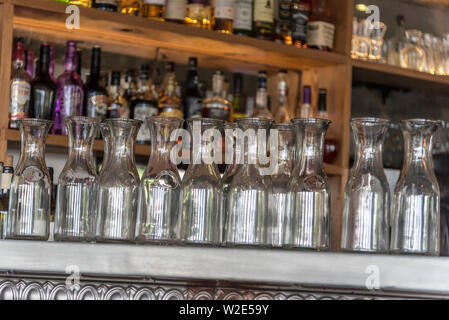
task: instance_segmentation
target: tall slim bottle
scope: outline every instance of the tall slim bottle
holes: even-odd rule
[[[111,85],[109,88],[109,105],[107,114],[107,118],[117,118],[128,119],[130,113],[128,103],[126,99],[121,95],[120,91],[120,87],[121,73],[118,71],[113,71],[111,78]]]
[[[0,239],[3,239],[8,211],[9,203],[10,192],[11,180],[14,172],[13,165],[13,156],[8,155],[4,164],[1,177],[0,196]]]
[[[232,105],[232,115],[233,119],[245,118],[247,116],[245,115],[243,105],[244,107],[243,86],[243,75],[240,73],[235,73],[234,76],[234,82],[233,80],[234,85]]]
[[[10,84],[10,99],[9,110],[10,128],[18,128],[17,120],[28,117],[29,113],[29,106],[31,90],[31,80],[29,75],[25,69],[25,53],[24,40],[20,38],[16,38],[14,41],[13,48],[12,63],[13,61]]]
[[[84,101],[83,108],[84,106],[83,114],[88,117],[96,118],[101,121],[105,119],[107,111],[108,105],[108,93],[106,89],[103,85],[100,79],[101,59],[101,48],[97,46],[92,48],[91,63],[90,76],[86,83],[84,87]],[[97,138],[99,135],[97,132]]]
[[[253,28],[252,24],[253,4],[253,0],[236,0],[235,7],[235,13],[233,26],[233,30],[234,34],[246,36],[252,36],[252,28]]]
[[[267,40],[271,40],[273,35],[274,29],[274,0],[254,0],[253,15],[253,30],[254,36],[258,38]]]
[[[45,43],[41,45],[40,49],[39,70],[37,75],[31,82],[32,89],[31,90],[31,95],[30,116],[33,118],[51,120],[53,115],[56,98],[57,86],[49,74],[50,54],[50,49],[49,45]]]
[[[53,118],[54,124],[53,123],[52,133],[57,134],[67,135],[66,127],[63,119],[68,116],[82,116],[83,88],[83,84],[81,78],[76,72],[77,65],[76,50],[76,42],[72,41],[68,41],[67,44],[66,56],[64,68],[64,72],[57,78],[57,98],[55,110]]]
[[[256,94],[256,104],[255,108],[253,112],[253,117],[274,120],[274,118],[272,114],[268,108],[267,83],[267,71],[259,71],[258,86]]]
[[[202,113],[202,95],[200,91],[199,85],[197,65],[197,58],[191,57],[189,60],[189,69],[186,80],[185,84],[184,101],[184,116],[187,120],[193,117],[201,117]]]
[[[311,118],[312,116],[311,96],[311,87],[307,85],[303,87],[302,103],[300,107],[300,113],[299,117],[302,118]]]
[[[275,119],[277,123],[287,123],[291,120],[290,116],[288,112],[288,90],[287,75],[287,71],[285,70],[281,70],[278,75],[278,99],[279,103],[277,112],[275,118]]]

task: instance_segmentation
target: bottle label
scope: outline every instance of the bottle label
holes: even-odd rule
[[[11,83],[10,92],[10,120],[16,120],[22,118],[26,118],[30,96],[31,87],[29,83],[25,81],[21,80],[15,80]]]
[[[308,22],[307,31],[307,42],[308,46],[318,46],[327,47],[331,49],[333,48],[334,37],[335,27],[333,24],[327,22],[319,21]]]
[[[214,18],[234,20],[234,14],[235,0],[215,0],[214,9]]]
[[[276,17],[280,20],[286,21],[290,21],[291,17],[291,1],[285,0],[280,0],[278,6],[278,17]]]
[[[158,110],[156,105],[148,102],[141,102],[136,104],[134,108],[134,120],[140,120],[143,122],[137,135],[137,141],[142,141],[149,142],[151,138],[150,130],[147,124],[147,118],[158,114]]]
[[[187,6],[187,11],[186,16],[194,20],[200,20],[202,19],[204,6],[203,4],[194,3],[190,4],[190,2]]]
[[[273,23],[274,19],[274,12],[273,1],[271,0],[255,0],[254,5],[254,21],[263,22]]]
[[[234,29],[243,30],[252,30],[252,1],[250,0],[237,0],[236,3],[235,8]]]
[[[105,95],[97,92],[93,95],[89,97],[88,96],[87,115],[90,117],[95,117],[100,119],[104,119],[106,116],[108,104],[108,97]]]
[[[165,0],[144,0],[145,5],[146,4],[153,5],[165,5]]]
[[[292,34],[293,38],[303,42],[305,42],[307,38],[307,25],[309,17],[309,13],[308,11],[298,10],[293,9],[292,12]]]
[[[165,13],[165,19],[174,20],[184,20],[186,12],[187,5],[187,1],[185,0],[169,0],[167,3]]]
[[[1,176],[1,180],[0,189],[10,189],[11,181],[13,175],[12,173],[8,173],[4,172]]]

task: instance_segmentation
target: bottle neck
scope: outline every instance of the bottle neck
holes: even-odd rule
[[[76,60],[76,55],[69,55],[69,53],[66,57],[65,63],[64,66],[64,70],[67,72],[75,72],[76,70],[77,65]]]
[[[256,94],[256,107],[261,108],[267,108],[267,92],[265,88],[258,88]]]
[[[41,75],[47,74],[45,75],[49,74],[50,58],[48,54],[43,54],[45,55],[41,55],[39,63],[39,74],[43,74]]]

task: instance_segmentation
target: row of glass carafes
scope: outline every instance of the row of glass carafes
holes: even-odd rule
[[[329,246],[330,191],[322,160],[324,136],[331,121],[319,119],[294,119],[291,124],[276,125],[268,119],[238,119],[236,125],[210,119],[188,120],[192,161],[181,181],[177,170],[173,150],[177,144],[172,133],[182,125],[182,119],[166,117],[150,117],[148,122],[152,137],[150,160],[140,181],[136,170],[134,156],[134,141],[141,122],[134,120],[108,119],[100,125],[105,143],[104,166],[97,177],[93,164],[92,148],[98,120],[82,117],[66,118],[70,148],[68,160],[59,178],[55,222],[55,240],[89,241],[183,242],[197,244],[214,244],[291,247],[326,250]],[[407,120],[402,123],[406,149],[404,166],[396,187],[391,219],[390,210],[389,188],[382,165],[382,144],[389,121],[372,118],[360,118],[351,120],[357,150],[355,163],[350,173],[345,192],[345,204],[341,248],[349,251],[411,253],[420,254],[438,254],[439,233],[439,189],[433,170],[431,155],[432,136],[439,125],[437,121],[423,120]],[[22,151],[12,182],[5,238],[48,239],[50,186],[44,159],[45,137],[51,122],[39,120],[21,119]],[[214,141],[222,141],[215,134],[205,135],[215,129],[225,133],[226,148],[233,146],[232,160],[221,178],[215,161],[205,161],[205,156],[218,151],[212,147]],[[251,135],[265,129],[265,136],[251,140]],[[261,157],[270,148],[270,157],[264,161]],[[239,140],[238,132],[243,132],[247,139]]]
[[[326,250],[329,246],[330,191],[322,160],[324,137],[330,121],[319,119],[297,119],[291,124],[274,125],[272,119],[238,119],[237,124],[210,119],[187,120],[189,129],[192,161],[181,180],[172,151],[175,146],[186,145],[183,135],[182,144],[173,139],[173,132],[181,127],[183,120],[177,118],[156,116],[147,119],[152,137],[150,158],[142,179],[138,177],[134,157],[134,142],[140,124],[138,120],[107,119],[100,125],[105,147],[104,165],[98,176],[94,168],[92,149],[98,120],[84,117],[69,117],[65,119],[69,137],[69,154],[66,164],[59,177],[55,217],[54,237],[55,241],[99,241],[176,242],[210,245],[288,246]],[[46,240],[49,234],[48,221],[50,209],[50,185],[44,159],[45,137],[52,122],[43,120],[25,119],[19,121],[22,141],[21,155],[12,180],[5,238],[10,239],[31,239]],[[224,176],[220,176],[216,161],[207,161],[206,156],[230,147],[233,151]],[[303,140],[301,161],[295,161],[295,141]],[[271,155],[266,166],[261,165],[260,153],[266,155],[268,146],[277,148],[270,151]],[[225,133],[226,147],[213,148],[214,141],[223,141],[215,135]],[[243,146],[237,143],[237,126],[245,136]],[[294,203],[287,196],[288,190],[295,192],[296,196]],[[216,130],[208,139],[205,133]],[[293,126],[297,135],[305,138],[296,140]],[[260,130],[265,130],[260,140]],[[274,131],[276,136],[268,138]],[[199,154],[200,161],[194,161]]]

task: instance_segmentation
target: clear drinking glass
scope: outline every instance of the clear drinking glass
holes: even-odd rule
[[[20,157],[12,178],[10,193],[10,198],[5,237],[8,239],[20,239],[47,240],[49,236],[49,223],[50,213],[51,191],[52,186],[50,176],[45,161],[45,141],[49,130],[53,121],[36,119],[19,119],[18,121],[21,137],[21,148]]]
[[[418,119],[412,120],[405,120],[401,123],[405,144],[405,159],[401,173],[395,188],[391,227],[391,243],[390,252],[395,253],[406,253],[432,255],[439,255],[440,209],[440,191],[433,167],[432,150],[433,135],[442,124],[438,121]]]
[[[217,162],[213,159],[219,151],[220,160],[221,162],[221,136],[214,136],[215,130],[222,130],[225,121],[212,119],[203,118],[201,119],[191,119],[187,120],[190,134],[192,140],[190,162],[182,181],[180,199],[181,204],[179,220],[179,233],[178,238],[181,242],[197,244],[212,244],[216,245],[222,242],[222,236],[223,220],[221,207],[223,188]]]
[[[400,61],[401,67],[416,70],[421,72],[425,70],[426,62],[426,56],[425,51],[422,46],[422,35],[421,31],[417,30],[406,30],[406,39],[400,52]]]
[[[227,210],[225,233],[225,240],[227,245],[261,246],[268,246],[271,242],[271,235],[268,236],[270,221],[270,213],[268,203],[269,194],[272,192],[271,177],[268,175],[263,175],[261,169],[267,153],[267,136],[268,132],[274,120],[255,118],[245,118],[236,120],[240,130],[238,132],[237,143],[242,151],[241,163],[232,180],[229,191],[229,197],[227,200]]]
[[[290,223],[285,227],[291,229],[285,232],[284,243],[289,247],[323,250],[328,250],[329,244],[330,194],[330,188],[327,176],[324,170],[323,158],[324,140],[326,132],[331,122],[323,119],[296,119],[292,120],[296,136],[297,141],[301,141],[301,152],[297,153],[301,156],[295,165],[299,167],[294,169],[294,173],[288,187],[289,193],[289,208],[288,214]]]
[[[110,133],[110,152],[106,163],[99,177],[97,185],[97,225],[96,238],[100,241],[129,241],[134,239],[135,233],[137,201],[137,197],[139,184],[139,179],[134,156],[134,151],[136,136],[141,124],[140,120],[120,119],[106,119],[104,124],[108,125]]]
[[[372,31],[370,36],[371,40],[369,55],[369,59],[373,61],[380,61],[382,57],[382,50],[384,42],[384,37],[387,30],[387,26],[382,22],[378,22],[378,28],[374,28]]]
[[[371,34],[372,30],[369,28],[369,24],[365,18],[358,23],[357,32],[356,55],[358,59],[363,60],[368,60],[371,49],[370,50],[371,44]]]
[[[104,141],[104,149],[102,162],[100,171],[99,176],[100,176],[103,171],[108,160],[111,148],[111,144],[110,133],[109,125],[104,122],[100,122],[100,131]]]
[[[147,121],[151,136],[151,151],[147,167],[141,179],[139,188],[136,230],[136,240],[140,242],[167,242],[174,241],[179,207],[179,198],[181,179],[175,164],[170,160],[170,152],[177,141],[171,141],[171,135],[173,131],[179,129],[184,120],[174,117],[152,116]]]
[[[355,161],[347,182],[345,192],[341,250],[348,251],[387,253],[389,246],[389,216],[390,192],[388,183],[382,163],[382,154],[383,142],[388,129],[389,121],[375,118],[354,118],[351,122],[354,139],[356,144]]]
[[[295,135],[292,124],[279,124],[271,126],[270,134],[276,134],[278,142],[277,155],[277,164],[273,173],[271,176],[272,184],[272,192],[269,197],[269,204],[271,207],[271,245],[275,247],[282,247],[283,243],[284,231],[285,225],[289,224],[287,215],[288,209],[288,187],[294,166],[295,154]]]
[[[86,241],[93,240],[95,235],[95,197],[96,195],[95,184],[97,177],[93,156],[93,146],[99,121],[95,118],[91,118],[78,116],[65,117],[66,128],[69,135],[69,155],[66,163],[59,177],[55,218],[54,241]]]

